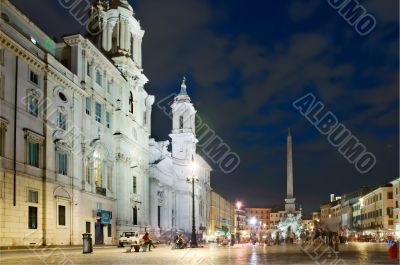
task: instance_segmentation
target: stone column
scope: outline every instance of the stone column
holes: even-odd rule
[[[102,45],[103,49],[107,50],[107,23],[106,21],[103,21],[102,26]]]
[[[130,47],[129,43],[130,41],[130,37],[129,22],[126,20],[124,21],[125,25],[125,34],[124,38],[125,44],[125,50],[128,51]]]
[[[120,49],[123,50],[125,49],[125,31],[126,25],[124,20],[120,20]]]
[[[107,47],[106,51],[110,51],[112,48],[112,36],[114,25],[112,23],[108,23],[107,26]]]

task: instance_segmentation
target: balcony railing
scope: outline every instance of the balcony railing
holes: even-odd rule
[[[98,187],[96,187],[96,194],[99,194],[103,196],[107,196],[106,188]]]

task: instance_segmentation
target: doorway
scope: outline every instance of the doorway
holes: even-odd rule
[[[104,225],[100,223],[102,222],[96,222],[95,225],[95,243],[96,245],[100,245],[104,244],[103,226]]]

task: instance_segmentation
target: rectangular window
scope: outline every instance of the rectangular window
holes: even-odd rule
[[[107,85],[107,92],[110,93],[111,93],[112,86],[111,82],[108,82]]]
[[[108,190],[110,190],[111,192],[112,188],[112,168],[113,167],[109,166],[107,168],[107,186]]]
[[[89,115],[90,115],[91,111],[91,99],[90,97],[86,97],[86,114]]]
[[[4,156],[5,139],[6,134],[5,133],[5,128],[2,127],[0,123],[0,156]]]
[[[108,237],[112,237],[112,225],[110,224],[108,224]]]
[[[37,207],[35,207],[29,206],[28,217],[28,228],[31,229],[37,229]]]
[[[133,209],[133,225],[137,225],[138,224],[137,217],[137,212],[138,214],[137,209],[136,205]]]
[[[58,173],[62,175],[67,175],[67,154],[62,153],[58,153]]]
[[[36,85],[39,85],[39,78],[38,74],[34,73],[36,72],[30,71],[30,81]]]
[[[32,115],[36,117],[38,116],[38,99],[32,95],[30,95],[28,99],[28,112]]]
[[[158,206],[158,211],[157,209],[158,213],[158,226],[160,229],[161,225],[161,206]]]
[[[90,233],[91,231],[91,223],[90,222],[86,222],[86,233]]]
[[[33,203],[38,203],[38,192],[36,191],[29,190],[28,195],[28,202]]]
[[[87,62],[86,67],[86,72],[87,76],[91,77],[91,69],[90,64],[91,63]]]
[[[0,65],[4,65],[4,49],[1,48],[0,51]]]
[[[66,130],[66,115],[64,113],[60,112],[59,111],[58,118],[58,127],[61,129]]]
[[[4,99],[4,95],[5,87],[4,85],[5,79],[4,75],[1,72],[0,75],[0,99]],[[1,66],[1,62],[0,64]]]
[[[86,162],[86,181],[87,183],[91,183],[91,164],[89,159],[87,159]]]
[[[65,226],[66,224],[66,215],[65,217],[66,211],[64,210],[66,210],[65,206],[61,205],[59,205],[58,208],[58,225],[61,226]]]
[[[393,213],[392,209],[394,208],[388,207],[387,210],[387,214],[391,219],[393,214]]]
[[[28,142],[28,163],[30,166],[39,167],[39,145],[38,143]]]
[[[135,177],[133,177],[133,193],[136,194],[137,192],[137,178]]]
[[[393,192],[388,192],[388,199],[393,199]]]
[[[102,86],[102,76],[99,70],[97,70],[96,73],[96,83],[100,86]]]
[[[147,114],[146,110],[143,114],[143,126],[146,126],[147,120]]]
[[[106,127],[109,128],[110,128],[110,112],[106,112]]]
[[[100,123],[102,122],[102,111],[101,104],[97,102],[95,104],[95,120]]]

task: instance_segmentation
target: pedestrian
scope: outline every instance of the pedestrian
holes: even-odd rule
[[[389,259],[392,260],[397,260],[398,258],[398,245],[396,241],[391,238],[389,238],[388,241],[389,248],[388,253]]]
[[[333,236],[333,239],[332,237],[334,247],[335,253],[339,253],[339,249],[340,239],[337,233],[336,232]]]
[[[152,245],[154,249],[155,248],[157,247],[153,244],[153,241],[152,241],[148,232],[147,231],[143,237],[144,243],[144,244],[148,245],[148,250],[151,251],[151,250]]]

